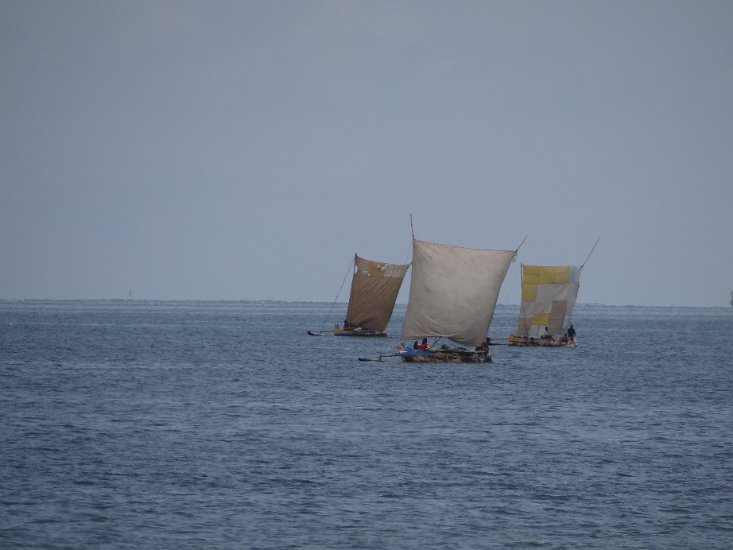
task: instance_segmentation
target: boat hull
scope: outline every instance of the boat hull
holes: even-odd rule
[[[386,337],[387,335],[385,332],[372,330],[352,329],[334,328],[332,333],[336,336],[364,337]]]
[[[535,338],[510,335],[508,339],[508,346],[527,347],[559,347],[574,348],[577,344],[575,338],[562,338],[558,339],[552,338]]]
[[[398,354],[403,362],[410,363],[492,363],[492,358],[490,353],[485,351],[458,350],[457,349],[439,350],[421,350],[400,348]]]

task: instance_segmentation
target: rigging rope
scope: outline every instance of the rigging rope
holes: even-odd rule
[[[353,266],[355,265],[356,253],[350,263],[346,273],[339,289],[329,309],[327,317],[323,322],[321,326],[321,333],[324,330],[326,323],[331,316],[332,311],[335,304],[337,302],[343,288],[350,272],[353,271]]]
[[[411,253],[412,245],[412,238],[407,246],[407,250],[405,256],[404,264],[410,265],[408,264],[412,263],[409,261]]]
[[[503,304],[507,304],[512,295],[513,295],[516,281],[516,279],[512,278],[510,280],[510,286],[507,290],[503,292],[504,296]],[[511,262],[512,264],[515,263],[518,258],[518,254],[519,250],[526,240],[528,236],[526,234],[524,238],[519,245],[515,250],[515,255]],[[521,262],[520,265],[519,269],[520,275],[520,281],[521,279]]]

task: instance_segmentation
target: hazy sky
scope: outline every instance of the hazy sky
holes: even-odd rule
[[[419,239],[480,248],[512,249],[528,236],[501,292],[500,303],[519,302],[519,264],[580,264],[599,235],[602,240],[583,272],[579,301],[612,304],[727,306],[733,284],[733,7],[731,1],[285,1],[63,1],[2,0],[0,14],[0,298],[126,298],[213,299],[334,300],[355,251],[366,258],[399,263],[409,259],[411,212]]]

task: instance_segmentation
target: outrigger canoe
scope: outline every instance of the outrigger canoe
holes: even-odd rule
[[[341,328],[337,326],[333,330],[333,334],[336,336],[369,337],[386,337],[388,333],[381,331],[375,330],[371,330],[360,328]]]
[[[571,338],[564,336],[559,338],[545,337],[536,338],[525,336],[520,336],[510,335],[508,338],[508,346],[529,347],[576,347],[576,341],[575,337]]]
[[[404,362],[411,363],[492,363],[492,356],[490,350],[473,350],[462,348],[451,348],[445,347],[434,350],[428,349],[422,349],[406,348],[401,345],[398,348],[398,355]]]

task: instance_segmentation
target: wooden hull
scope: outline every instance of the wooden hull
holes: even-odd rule
[[[354,329],[334,328],[332,333],[336,336],[366,337],[385,337],[388,335],[384,332],[372,330]]]
[[[553,338],[533,338],[510,335],[508,339],[508,346],[529,347],[566,347],[574,348],[577,344],[575,338],[561,338],[557,339]]]
[[[420,350],[400,348],[398,354],[403,362],[410,363],[492,363],[492,358],[489,352],[482,351],[460,350]]]

